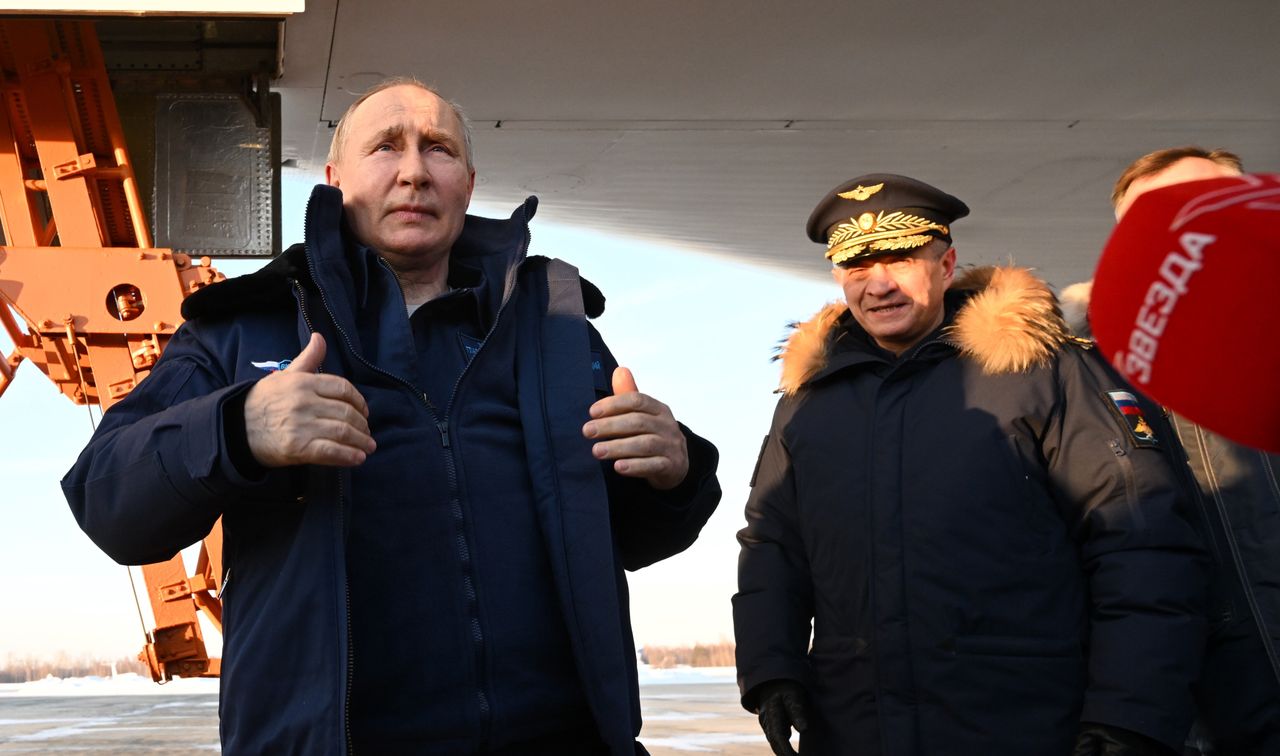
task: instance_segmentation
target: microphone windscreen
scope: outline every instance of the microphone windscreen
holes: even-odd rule
[[[1144,193],[1131,206],[1110,235],[1094,276],[1089,318],[1099,348],[1134,387],[1192,421],[1244,445],[1280,453],[1280,175],[1255,174],[1176,184]]]

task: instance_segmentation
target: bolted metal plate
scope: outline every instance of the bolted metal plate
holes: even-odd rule
[[[160,94],[156,99],[153,223],[157,246],[217,257],[269,257],[279,252],[279,97],[273,94],[268,99],[268,111],[257,118],[245,99],[235,94],[212,93],[208,94]]]

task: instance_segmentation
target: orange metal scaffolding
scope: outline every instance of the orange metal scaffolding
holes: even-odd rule
[[[180,321],[180,303],[186,295],[222,278],[205,259],[153,247],[94,25],[87,21],[0,18],[0,217],[5,245],[0,247],[0,324],[16,348],[0,361],[0,396],[4,393],[21,361],[31,362],[76,404],[99,404],[104,410],[127,395],[149,373]],[[219,674],[219,659],[208,657],[196,612],[200,609],[221,632],[221,528],[217,525],[204,542],[195,575],[188,576],[181,556],[142,568],[156,625],[139,657],[149,665],[154,680]]]

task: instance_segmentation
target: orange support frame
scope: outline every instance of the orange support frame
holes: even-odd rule
[[[79,404],[100,404],[104,410],[125,397],[149,372],[181,320],[179,308],[183,297],[222,278],[203,257],[200,261],[170,250],[154,249],[94,27],[91,22],[6,18],[0,20],[0,214],[6,246],[0,246],[0,324],[16,348],[0,362],[0,395],[8,387],[20,362],[29,361],[48,376],[68,398]],[[181,555],[142,568],[156,624],[139,658],[147,662],[155,681],[179,676],[217,676],[220,660],[208,657],[196,613],[199,609],[221,632],[221,523],[204,541],[195,576],[187,576]]]

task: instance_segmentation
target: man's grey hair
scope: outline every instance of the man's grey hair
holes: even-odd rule
[[[936,237],[928,242],[929,252],[939,259],[950,249],[954,246],[953,241],[946,238]]]
[[[390,88],[401,86],[413,86],[435,95],[451,109],[457,118],[462,128],[466,161],[468,168],[474,169],[474,161],[471,124],[463,109],[455,102],[446,98],[435,88],[411,76],[395,76],[384,79],[361,94],[346,110],[338,122],[327,157],[327,163],[336,164],[341,157],[347,139],[349,118],[356,109],[373,95]]]

